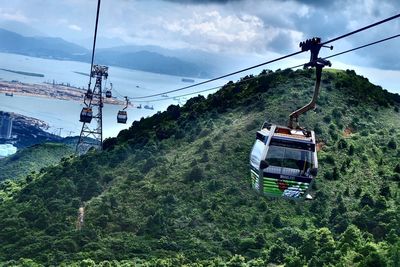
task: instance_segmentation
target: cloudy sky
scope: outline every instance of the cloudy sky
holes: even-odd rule
[[[317,35],[326,40],[393,15],[400,13],[400,1],[396,0],[271,0],[102,0],[99,34],[104,43],[99,46],[116,46],[129,44],[142,45],[154,45],[170,49],[193,49],[228,55],[237,62],[243,60],[243,68],[289,53],[298,51],[298,42]],[[89,44],[92,37],[97,0],[0,0],[0,25],[29,25],[31,33],[59,37],[81,44]],[[398,51],[400,44],[400,38],[395,40],[343,56],[332,58],[333,68],[351,68],[390,90],[400,92],[399,80],[400,58]],[[324,56],[400,33],[400,18],[386,24],[334,43],[334,51],[324,50],[320,54]],[[272,65],[270,68],[285,68],[302,62],[307,59],[306,55]],[[226,71],[235,71],[227,64]]]

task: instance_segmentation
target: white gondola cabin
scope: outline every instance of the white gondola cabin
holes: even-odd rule
[[[293,199],[304,199],[309,197],[308,192],[312,185],[317,174],[318,166],[315,135],[313,131],[296,130],[285,127],[273,125],[265,123],[262,128],[256,135],[256,140],[253,146],[250,157],[251,179],[252,188],[267,196],[274,197],[283,197]]]

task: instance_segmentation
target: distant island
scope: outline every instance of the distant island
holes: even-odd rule
[[[45,75],[43,74],[28,72],[12,70],[8,69],[0,68],[0,70],[4,71],[18,74],[27,76],[38,77],[45,77]]]
[[[73,71],[73,73],[74,73],[85,76],[89,77],[89,74],[82,72],[77,71]]]

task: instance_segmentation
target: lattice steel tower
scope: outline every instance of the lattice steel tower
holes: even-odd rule
[[[89,87],[85,95],[84,102],[85,106],[82,110],[80,116],[80,120],[83,124],[79,139],[76,148],[76,152],[79,154],[83,154],[87,152],[91,147],[101,150],[103,138],[102,133],[102,119],[103,97],[102,86],[103,82],[105,83],[108,77],[108,66],[93,65],[91,72],[91,78],[95,78],[95,85],[92,91],[90,87],[92,83],[89,83]],[[95,123],[91,122],[95,119]]]

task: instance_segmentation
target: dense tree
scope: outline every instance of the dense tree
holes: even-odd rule
[[[157,266],[264,266],[272,263],[293,266],[396,266],[399,258],[399,190],[397,177],[400,173],[398,148],[393,149],[399,135],[399,122],[393,114],[393,105],[400,104],[400,99],[376,86],[351,71],[324,71],[324,85],[331,90],[322,90],[318,110],[301,117],[301,124],[311,129],[314,124],[319,142],[320,173],[310,193],[314,196],[314,201],[302,202],[266,198],[254,192],[249,185],[249,152],[254,141],[254,132],[267,114],[269,121],[286,124],[286,114],[302,104],[313,84],[311,69],[294,71],[278,71],[253,79],[246,77],[239,83],[230,83],[212,96],[191,98],[184,107],[172,106],[166,111],[133,123],[132,128],[120,132],[117,138],[105,142],[106,148],[103,152],[91,151],[84,156],[64,158],[57,167],[46,167],[24,179],[0,183],[0,261],[12,266],[41,264],[47,266]],[[85,211],[82,227],[78,225],[78,212]],[[385,102],[394,104],[387,108]]]

